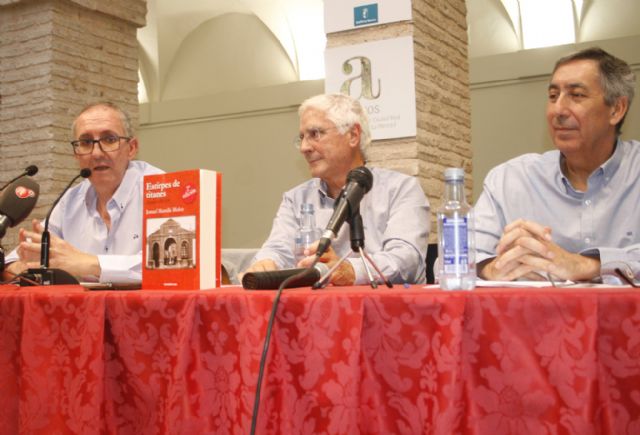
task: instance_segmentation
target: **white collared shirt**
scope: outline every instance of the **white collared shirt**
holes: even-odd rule
[[[496,256],[495,249],[505,226],[517,219],[526,219],[551,228],[553,241],[568,252],[601,257],[601,275],[612,275],[614,269],[622,264],[629,266],[638,275],[640,267],[640,142],[619,140],[612,156],[589,176],[587,191],[581,192],[576,190],[561,171],[561,153],[556,150],[540,154],[526,154],[505,162],[491,170],[484,181],[483,191],[475,206],[477,262]]]
[[[80,277],[82,281],[118,282],[133,282],[141,280],[142,242],[143,175],[162,173],[160,169],[141,161],[131,161],[119,186],[107,205],[107,211],[110,215],[111,227],[109,230],[96,209],[97,195],[89,180],[85,180],[72,188],[64,195],[52,212],[49,223],[50,233],[63,239],[81,251],[96,255],[101,266],[101,273],[99,277],[92,276]],[[7,263],[19,259],[15,250],[7,258]]]
[[[429,203],[417,179],[395,171],[379,168],[370,168],[373,175],[373,186],[360,202],[360,211],[363,221],[365,240],[365,248],[385,276],[393,283],[425,283],[425,260],[430,224]],[[314,204],[316,226],[324,230],[333,213],[334,200],[327,195],[326,185],[319,178],[313,178],[285,193],[274,221],[270,236],[256,255],[254,261],[270,258],[281,268],[290,268],[297,267],[294,263],[294,239],[298,226],[301,204],[306,203]],[[351,250],[349,225],[345,223],[342,227],[332,245],[339,257]],[[356,275],[355,285],[368,283],[366,271],[360,257],[352,252],[348,260],[353,267]]]

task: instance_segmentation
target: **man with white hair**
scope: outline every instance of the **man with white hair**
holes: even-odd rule
[[[298,224],[302,204],[312,204],[316,213],[316,223],[319,228],[324,228],[332,215],[334,204],[346,182],[347,174],[353,169],[366,164],[365,150],[371,141],[366,112],[357,100],[342,94],[322,94],[304,101],[299,109],[300,124],[297,145],[307,162],[313,178],[285,193],[269,237],[246,272],[264,271],[295,267],[308,267],[314,259],[315,245],[305,252],[306,257],[296,265],[294,253],[294,239]],[[429,228],[429,203],[418,181],[413,177],[386,169],[370,168],[373,175],[373,186],[360,202],[360,213],[363,220],[367,251],[386,278],[395,283],[425,283],[425,258]],[[330,282],[335,285],[365,284],[369,281],[362,260],[353,253],[331,276]],[[348,225],[344,224],[332,246],[319,260],[331,267],[351,248]]]

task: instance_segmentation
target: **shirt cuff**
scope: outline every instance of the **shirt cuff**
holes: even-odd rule
[[[344,260],[349,262],[353,268],[355,275],[354,285],[360,285],[369,284],[369,281],[367,273],[361,258],[357,257],[352,258],[348,258]]]
[[[101,271],[99,282],[130,283],[137,282],[141,282],[141,268],[142,254],[137,254],[133,255],[97,255]],[[87,278],[95,280],[95,277],[85,277]]]

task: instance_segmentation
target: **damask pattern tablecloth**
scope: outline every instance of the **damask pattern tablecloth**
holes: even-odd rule
[[[315,292],[308,289],[288,290],[282,295],[263,384],[258,434],[640,434],[640,295],[631,289],[479,289],[473,292],[446,292],[416,287],[387,290],[358,287]],[[195,291],[88,292],[79,287],[24,288],[0,287],[0,434],[103,433],[134,434],[249,434],[259,361],[267,323],[275,291],[251,292],[236,288]]]

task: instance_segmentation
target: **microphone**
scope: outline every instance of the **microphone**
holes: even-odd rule
[[[5,190],[0,198],[0,240],[5,236],[7,228],[15,226],[24,220],[31,212],[35,206],[39,195],[39,185],[34,181],[30,179],[19,180],[15,179],[14,181],[7,184],[9,188]]]
[[[363,197],[371,188],[373,184],[373,176],[370,170],[364,166],[353,168],[347,175],[347,183],[343,188],[335,204],[333,213],[319,242],[316,256],[319,257],[324,254],[339,231],[343,223],[359,212],[359,204]]]
[[[56,205],[75,181],[80,177],[87,178],[91,175],[91,170],[87,168],[83,168],[78,175],[74,177],[57,198],[52,205],[45,219],[44,230],[42,234],[41,245],[41,268],[49,268],[49,263],[50,235],[48,229],[50,216]]]
[[[307,287],[311,286],[319,280],[329,269],[327,265],[323,263],[316,263],[312,268],[296,268],[271,271],[252,272],[245,273],[242,279],[242,285],[244,289],[255,290],[266,289],[271,290],[278,289],[283,282],[288,278],[302,272],[307,272],[299,278],[289,282],[285,288],[302,287]]]
[[[10,184],[26,175],[31,176],[35,175],[38,171],[38,167],[35,165],[29,165],[19,176],[15,177],[3,185],[0,189],[0,191],[2,191]]]
[[[34,269],[29,269],[28,273],[33,275],[32,279],[42,285],[69,284],[78,284],[78,281],[72,275],[65,271],[60,269],[49,269],[50,234],[48,229],[50,216],[52,212],[60,200],[76,180],[81,177],[88,178],[91,174],[91,170],[87,168],[83,168],[69,183],[62,192],[55,200],[45,218],[44,229],[41,238],[41,253],[40,268]],[[22,283],[25,281],[21,281],[21,285],[29,285]]]

